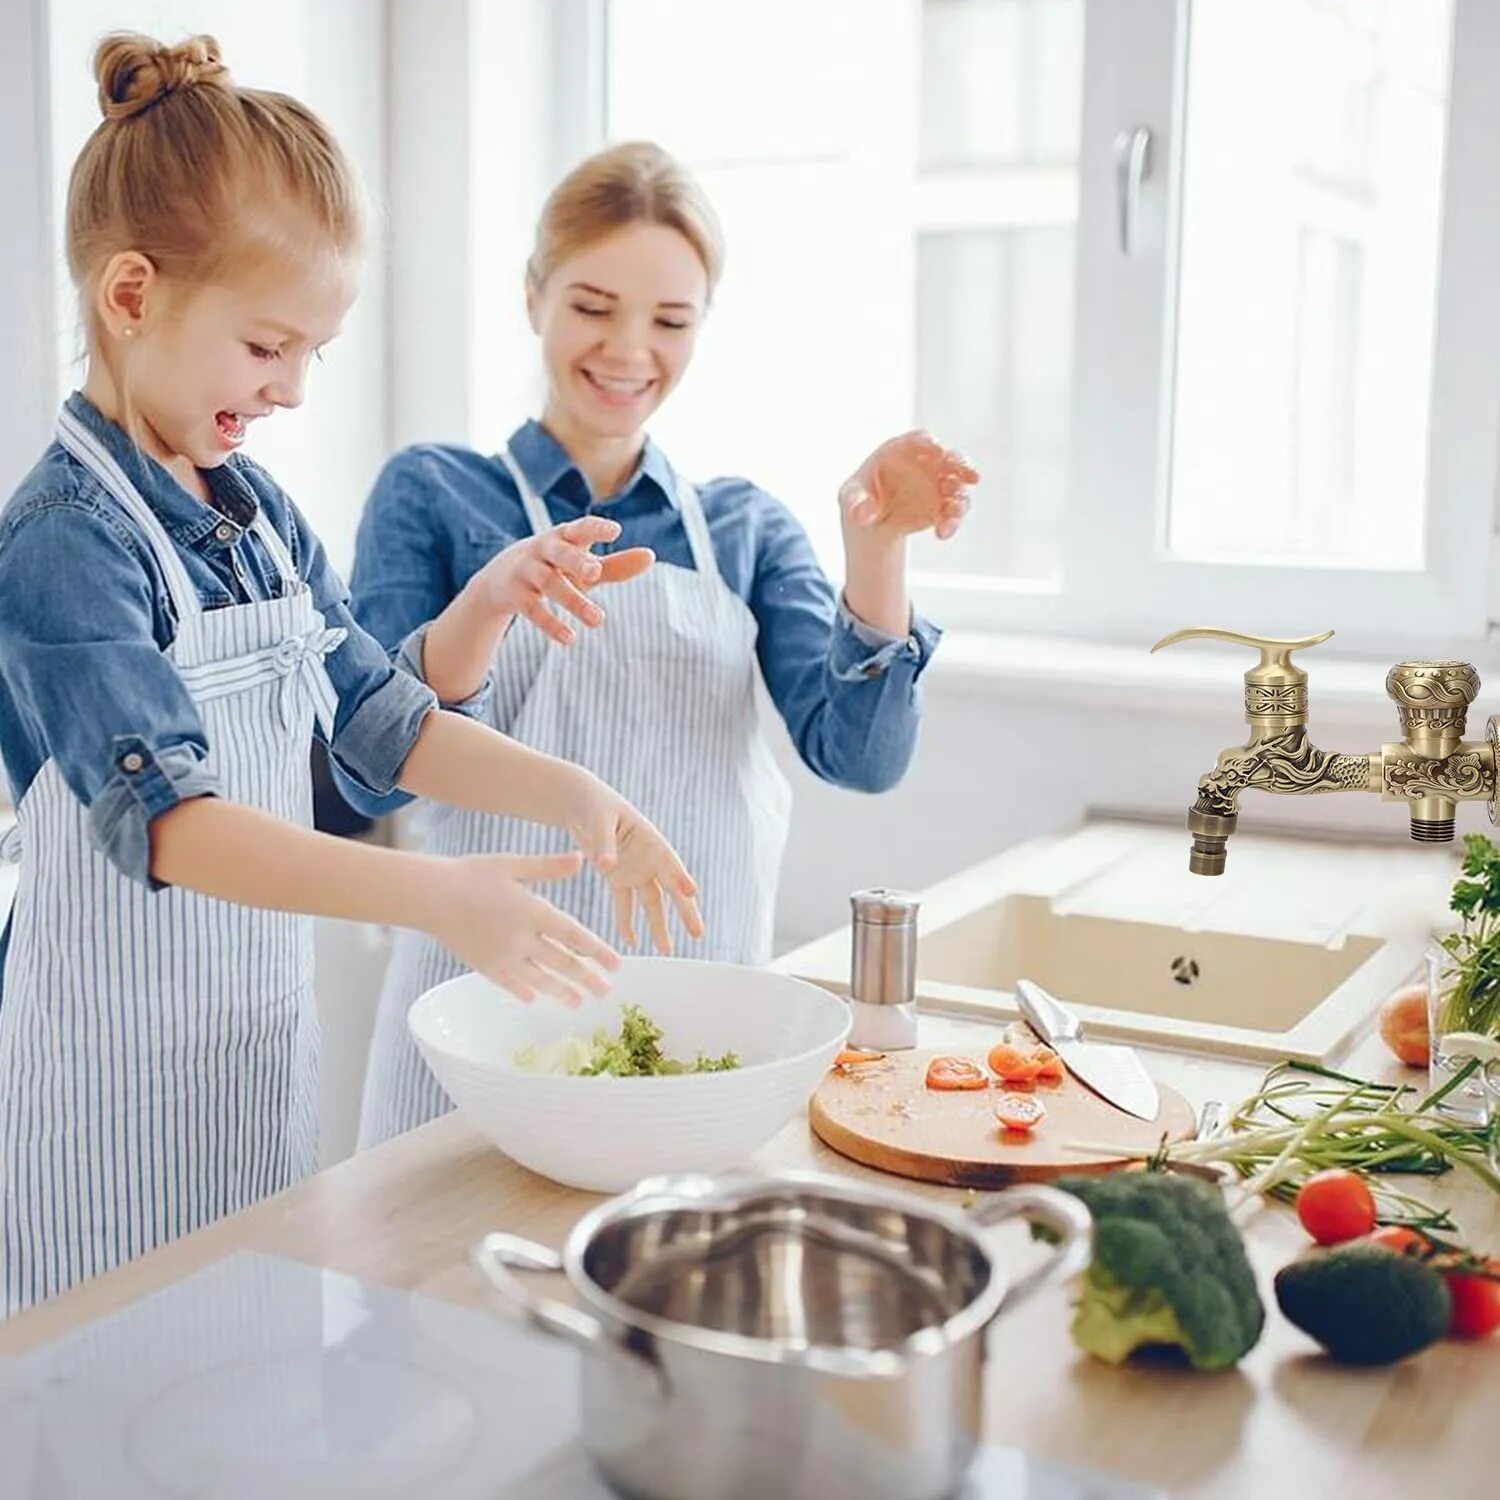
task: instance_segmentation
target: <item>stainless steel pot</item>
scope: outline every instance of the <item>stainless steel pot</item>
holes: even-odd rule
[[[687,1175],[650,1179],[583,1216],[559,1253],[510,1234],[491,1233],[475,1250],[476,1263],[497,1290],[538,1328],[583,1350],[583,1426],[586,1446],[607,1480],[634,1500],[944,1500],[960,1487],[980,1440],[982,1375],[988,1329],[1000,1314],[1087,1263],[1091,1226],[1078,1200],[1048,1187],[1012,1187],[964,1214],[904,1193],[811,1172],[774,1175]],[[1060,1238],[1045,1262],[1011,1285],[987,1246],[985,1228],[1015,1217],[1042,1222]],[[581,1306],[535,1296],[517,1270],[564,1270]]]

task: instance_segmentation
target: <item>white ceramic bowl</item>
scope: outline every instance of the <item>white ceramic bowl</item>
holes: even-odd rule
[[[844,1042],[850,1025],[847,1002],[815,986],[777,973],[729,964],[662,958],[625,958],[608,997],[572,1010],[548,998],[524,1003],[477,974],[464,975],[423,994],[411,1006],[407,1023],[427,1064],[467,1121],[521,1165],[561,1183],[597,1192],[618,1193],[650,1174],[737,1166],[773,1137],[805,1104]],[[665,1054],[678,1059],[736,1051],[742,1067],[721,1073],[638,1078],[545,1076],[518,1071],[513,1060],[517,1048],[605,1028],[616,1033],[623,1005],[637,1004],[662,1028]]]

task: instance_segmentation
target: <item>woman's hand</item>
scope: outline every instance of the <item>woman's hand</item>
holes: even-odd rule
[[[840,488],[840,501],[846,533],[900,538],[930,529],[942,540],[957,533],[969,508],[969,487],[979,481],[979,473],[959,454],[942,446],[927,432],[908,432],[881,444]]]
[[[550,607],[556,605],[588,627],[598,627],[606,617],[603,610],[585,595],[600,584],[623,582],[644,572],[656,559],[648,548],[633,548],[599,557],[589,550],[598,543],[613,541],[621,532],[617,521],[590,515],[516,542],[496,554],[472,579],[470,585],[497,615],[525,617],[559,644],[570,644],[576,637],[574,629]]]
[[[527,888],[527,884],[575,877],[582,865],[579,853],[548,856],[479,855],[434,861],[429,917],[422,925],[463,962],[525,1002],[547,994],[576,1007],[586,994],[603,995],[609,987],[603,971],[617,969],[621,960],[611,947],[570,917]]]
[[[634,919],[637,902],[642,910],[655,948],[664,954],[673,951],[665,910],[669,899],[689,936],[702,937],[704,926],[696,903],[697,886],[664,836],[623,798],[597,778],[585,773],[582,794],[568,827],[585,854],[605,878],[612,890],[618,927],[631,947],[640,941]]]

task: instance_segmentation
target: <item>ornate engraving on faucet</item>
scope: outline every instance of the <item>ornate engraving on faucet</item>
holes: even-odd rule
[[[1369,756],[1326,752],[1313,747],[1303,726],[1296,726],[1272,737],[1222,754],[1217,769],[1200,780],[1197,810],[1225,815],[1236,814],[1239,792],[1252,788],[1276,794],[1303,795],[1367,787],[1370,776]]]
[[[1466,709],[1477,693],[1479,682],[1478,672],[1471,664],[1454,661],[1415,661],[1400,664],[1389,671],[1386,683],[1387,692],[1401,707]]]
[[[1307,675],[1292,655],[1319,645],[1333,633],[1296,639],[1265,637],[1201,626],[1175,631],[1155,644],[1153,652],[1189,639],[1215,640],[1256,650],[1260,659],[1244,673],[1245,705],[1251,728],[1249,743],[1221,752],[1215,769],[1199,781],[1197,799],[1188,815],[1190,872],[1203,876],[1223,875],[1226,865],[1226,847],[1237,826],[1239,794],[1249,788],[1286,796],[1350,790],[1376,792],[1406,804],[1413,839],[1425,843],[1450,841],[1454,837],[1455,812],[1459,802],[1486,799],[1492,821],[1500,825],[1500,719],[1490,718],[1485,744],[1465,741],[1466,714],[1479,689],[1479,674],[1471,664],[1459,661],[1403,660],[1390,669],[1385,688],[1399,708],[1404,741],[1365,755],[1323,752],[1310,743],[1306,727],[1308,704]]]
[[[1464,800],[1487,796],[1490,789],[1482,756],[1476,751],[1463,751],[1439,761],[1416,756],[1388,759],[1383,768],[1384,791],[1387,796],[1415,801],[1432,795]]]
[[[1404,735],[1415,744],[1422,739],[1449,737],[1444,749],[1462,738],[1465,730],[1467,709],[1479,690],[1479,676],[1472,664],[1455,661],[1412,661],[1398,664],[1391,669],[1386,680],[1386,691],[1398,707]]]
[[[1250,684],[1246,686],[1245,701],[1247,715],[1254,717],[1277,717],[1307,713],[1308,694],[1306,685],[1280,686],[1266,686]]]
[[[1402,733],[1438,735],[1446,733],[1456,733],[1461,737],[1466,727],[1466,713],[1464,709],[1438,708],[1402,708],[1401,713]]]

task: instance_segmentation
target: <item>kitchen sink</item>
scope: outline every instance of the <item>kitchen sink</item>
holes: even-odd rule
[[[1189,933],[1178,927],[1093,916],[1058,914],[1045,897],[1009,894],[925,938],[920,963],[924,979],[942,984],[1011,992],[1017,978],[1028,977],[1059,996],[1086,996],[1092,1004],[1153,1017],[1165,1017],[1244,1028],[1290,1030],[1361,968],[1383,946],[1381,938],[1351,935],[1334,948],[1311,943],[1226,933]]]
[[[1430,930],[1443,925],[1457,858],[1452,850],[1247,834],[1236,837],[1236,864],[1218,880],[1192,876],[1186,870],[1187,837],[1180,828],[1100,821],[1069,835],[1023,845],[922,892],[916,997],[922,1010],[1002,1018],[1017,1013],[1012,994],[1017,978],[1028,977],[1078,1008],[1093,1034],[1164,1046],[1261,1059],[1331,1060],[1363,1033],[1384,998],[1418,972]],[[850,947],[846,928],[783,955],[776,967],[839,990],[847,990]]]

